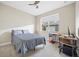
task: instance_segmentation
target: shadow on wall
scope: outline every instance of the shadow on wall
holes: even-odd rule
[[[1,34],[0,37],[0,44],[4,43],[11,42],[11,32],[5,32]]]
[[[30,25],[19,27],[12,28],[0,31],[0,44],[4,43],[11,42],[11,30],[28,30],[30,34],[31,33],[34,33],[34,25],[32,25],[34,24]]]

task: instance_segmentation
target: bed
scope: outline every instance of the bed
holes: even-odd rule
[[[35,51],[35,47],[38,45],[42,44],[46,44],[45,39],[45,37],[38,34],[29,33],[22,30],[12,30],[12,36],[11,34],[12,38],[11,41],[12,45],[16,48],[16,51],[21,53],[23,55],[28,51],[31,49],[34,49]]]

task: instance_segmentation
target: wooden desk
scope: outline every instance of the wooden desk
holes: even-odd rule
[[[59,36],[59,43],[64,44],[71,46],[76,45],[76,43],[77,39],[72,37],[65,37]]]
[[[69,46],[72,47],[72,56],[74,56],[74,49],[76,49],[77,45],[76,47],[76,43],[77,39],[72,37],[66,36],[68,37],[60,36],[59,37],[59,53],[62,52],[63,52],[63,45]]]

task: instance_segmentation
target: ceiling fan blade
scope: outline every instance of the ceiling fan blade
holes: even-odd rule
[[[30,5],[35,5],[33,4],[27,4]]]
[[[39,4],[40,1],[36,1],[32,4],[27,4],[30,5],[35,5],[37,9],[38,8],[39,8],[37,4]]]
[[[35,5],[39,3],[41,1],[35,1],[34,3]]]

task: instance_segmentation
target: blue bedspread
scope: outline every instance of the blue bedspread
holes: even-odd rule
[[[36,46],[41,44],[45,44],[46,42],[45,41],[45,37],[37,34],[26,33],[28,34],[22,34],[12,35],[12,43],[15,47],[17,51],[20,51],[23,56],[29,49],[35,49]]]

